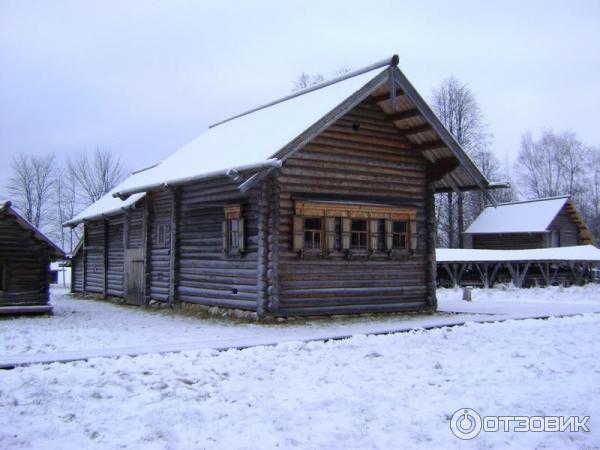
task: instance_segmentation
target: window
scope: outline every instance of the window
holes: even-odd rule
[[[155,227],[155,234],[154,238],[156,246],[159,247],[164,247],[166,246],[167,238],[167,225],[165,224],[157,224]]]
[[[407,234],[408,226],[407,222],[401,221],[393,221],[392,232],[392,249],[407,249]]]
[[[555,231],[551,231],[551,237],[550,235],[551,240],[550,245],[552,247],[559,247],[561,246],[560,239],[560,230],[553,230]]]
[[[357,220],[351,220],[351,247],[355,249],[367,249],[368,233],[367,220],[361,219]]]
[[[376,244],[377,242],[376,250],[381,251],[385,251],[386,249],[385,223],[385,219],[378,219],[377,222],[377,235]]]
[[[231,251],[239,251],[239,219],[229,219],[228,222],[229,233],[228,238],[228,246]]]
[[[304,218],[304,249],[321,249],[322,235],[322,218]]]
[[[292,221],[292,231],[291,248],[301,257],[307,251],[314,256],[316,250],[323,257],[347,257],[352,258],[353,254],[359,257],[367,256],[377,258],[388,257],[393,258],[405,255],[391,250],[399,249],[416,251],[417,247],[416,232],[416,209],[412,207],[401,207],[390,205],[350,202],[311,200],[295,200]]]
[[[225,219],[223,223],[223,252],[232,256],[239,255],[245,251],[245,232],[244,219],[241,214],[241,205],[231,205],[225,207]]]

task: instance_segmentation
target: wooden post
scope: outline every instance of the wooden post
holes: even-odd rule
[[[150,231],[151,221],[150,213],[151,203],[150,194],[146,194],[144,201],[143,237],[143,254],[145,277],[143,299],[144,297],[147,306],[151,300],[150,296],[151,266],[151,251],[150,247],[151,243],[151,229]]]
[[[109,254],[108,256],[109,246],[109,227],[108,220],[104,218],[103,223],[103,275],[103,298],[107,299],[108,281],[108,262]]]
[[[130,226],[130,211],[129,209],[124,212],[123,233],[123,277],[122,296],[124,300],[127,295],[128,271],[127,261],[128,261],[129,230]]]
[[[274,171],[271,178],[271,187],[269,207],[270,218],[269,223],[268,252],[268,269],[267,274],[269,299],[268,308],[269,312],[277,312],[279,309],[279,278],[278,274],[279,258],[279,233],[280,211],[280,187],[277,177],[280,171]]]
[[[178,212],[178,193],[176,188],[171,189],[170,228],[170,237],[169,260],[169,290],[168,299],[170,305],[172,306],[176,303],[177,269],[177,257],[178,243],[177,239],[178,233],[177,234]]]
[[[269,254],[269,182],[261,182],[258,194],[258,239],[257,262],[257,301],[256,310],[259,317],[263,318],[268,307],[269,296],[268,291],[269,282],[267,276],[269,260],[268,258]]]
[[[433,310],[437,310],[437,298],[436,294],[437,282],[436,245],[435,207],[435,186],[431,175],[427,184],[425,224],[426,224],[426,232],[425,236],[426,240],[426,265],[427,301]]]
[[[82,258],[82,293],[86,293],[86,266],[87,262],[86,260],[87,232],[87,225],[84,221],[83,225],[82,248],[81,246]]]

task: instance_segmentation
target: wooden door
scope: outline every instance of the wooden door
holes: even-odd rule
[[[137,248],[135,249],[126,249],[125,254],[125,271],[127,271],[125,293],[125,301],[127,304],[138,305],[144,305],[144,278],[145,272],[144,267],[143,248]]]

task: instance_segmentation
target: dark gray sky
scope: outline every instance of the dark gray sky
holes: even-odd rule
[[[515,158],[523,131],[538,133],[544,128],[575,131],[589,145],[600,145],[600,1],[454,1],[450,2],[380,1],[301,2],[283,1],[222,2],[184,1],[1,1],[0,6],[0,151],[5,162],[18,152],[67,154],[90,151],[99,146],[118,152],[132,169],[156,163],[202,132],[210,123],[289,92],[293,81],[301,71],[330,75],[342,65],[358,68],[398,52],[401,68],[426,98],[445,77],[452,75],[469,84],[480,103],[494,137],[493,150],[500,159]],[[0,194],[4,189],[8,172],[6,163],[0,167]]]

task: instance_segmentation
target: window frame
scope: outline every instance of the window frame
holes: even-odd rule
[[[245,251],[245,221],[242,213],[242,209],[241,205],[238,204],[234,205],[226,205],[224,208],[224,217],[222,229],[223,237],[223,252],[228,256],[241,256]],[[237,245],[233,245],[235,241],[237,241]],[[237,225],[234,230],[234,223]],[[235,232],[236,239],[234,239],[234,234]]]
[[[392,220],[392,238],[391,249],[392,251],[397,250],[403,251],[409,249],[410,237],[410,224],[408,221],[398,220]],[[402,232],[397,232],[394,228],[395,224],[399,224],[404,223],[405,230]],[[397,235],[399,244],[404,236],[404,246],[398,245],[397,247],[395,244],[395,239]]]
[[[153,245],[158,248],[163,248],[167,247],[167,223],[161,222],[163,223],[156,223],[154,227],[154,238]]]
[[[323,252],[324,243],[325,239],[324,238],[325,234],[324,229],[325,222],[323,217],[304,216],[303,219],[304,243],[303,247],[304,251],[313,252]],[[307,220],[320,220],[320,228],[307,228]],[[306,239],[307,233],[311,233],[311,239],[313,246],[309,247],[306,246]],[[314,239],[316,234],[320,235],[319,236],[319,243],[318,247],[314,247]]]
[[[361,252],[365,252],[370,250],[369,239],[369,220],[364,218],[352,218],[350,224],[350,250],[355,251]],[[364,222],[364,230],[355,230],[353,225],[357,222]],[[358,236],[359,245],[358,246],[354,244],[354,240],[355,236]],[[359,244],[362,239],[364,239],[364,246]]]

